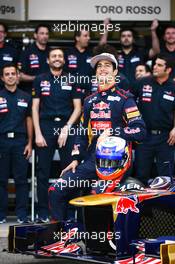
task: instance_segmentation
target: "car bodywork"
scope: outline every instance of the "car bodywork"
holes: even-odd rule
[[[148,188],[140,191],[131,191],[106,193],[84,196],[76,198],[70,201],[71,204],[82,209],[82,219],[78,221],[69,221],[60,223],[24,225],[10,227],[9,238],[9,252],[22,252],[28,254],[32,254],[36,257],[53,258],[58,259],[62,258],[71,259],[78,261],[101,263],[113,263],[117,264],[122,263],[155,263],[161,263],[160,257],[164,257],[162,246],[166,240],[175,240],[175,188],[173,185],[168,189],[161,190]],[[167,253],[168,258],[171,259],[170,254]]]

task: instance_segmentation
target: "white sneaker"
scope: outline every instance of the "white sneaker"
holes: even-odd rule
[[[0,219],[0,224],[2,224],[6,223],[6,219],[4,218],[5,219]]]
[[[36,223],[49,223],[50,222],[49,218],[38,218],[37,220],[36,218]]]

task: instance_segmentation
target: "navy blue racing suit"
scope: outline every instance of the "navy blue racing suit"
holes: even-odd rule
[[[128,141],[142,141],[145,137],[146,132],[145,125],[131,93],[119,89],[115,86],[112,86],[111,88],[105,91],[95,93],[86,98],[84,104],[83,117],[79,128],[76,132],[77,134],[72,155],[73,160],[78,160],[79,164],[75,172],[69,171],[66,173],[53,184],[49,187],[49,199],[51,214],[52,218],[56,220],[65,220],[70,218],[70,214],[67,214],[68,210],[68,201],[73,198],[80,196],[80,190],[90,190],[92,181],[98,180],[97,178],[95,166],[95,152],[97,140],[100,134],[106,129],[110,129],[112,135],[121,137]]]

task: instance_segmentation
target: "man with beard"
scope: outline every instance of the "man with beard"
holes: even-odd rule
[[[170,60],[166,56],[162,55],[158,55],[153,68],[153,76],[149,77],[143,78],[136,82],[133,88],[133,92],[138,100],[138,106],[146,125],[147,129],[147,136],[142,144],[138,144],[136,147],[135,157],[136,169],[136,177],[146,185],[151,175],[151,170],[155,157],[156,159],[156,164],[158,171],[158,176],[170,176],[174,175],[174,154],[175,132],[174,116],[175,106],[175,84],[171,78],[169,77],[172,70],[172,66]]]
[[[90,60],[92,56],[92,52],[88,47],[90,39],[90,35],[89,31],[85,29],[80,31],[76,31],[74,35],[75,45],[75,46],[66,50],[65,55],[65,71],[69,73],[75,77],[78,84],[81,89],[84,98],[90,93],[91,87],[91,78],[93,71],[92,67],[90,65]]]
[[[170,58],[172,61],[173,63],[175,60],[175,25],[170,25],[165,28],[163,38],[164,41],[160,46],[159,41],[157,36],[157,42],[156,40],[157,45],[158,53],[160,52],[166,54],[166,56]],[[171,77],[175,80],[175,63],[171,66],[173,66],[173,69],[171,73]],[[160,24],[157,24],[157,28],[158,26]]]
[[[52,159],[55,149],[59,147],[60,160],[62,169],[66,167],[69,163],[71,158],[71,148],[72,150],[74,136],[69,136],[71,126],[74,133],[74,126],[80,117],[81,111],[81,92],[76,88],[74,84],[68,82],[67,75],[63,72],[64,60],[64,54],[62,50],[58,48],[56,48],[49,51],[48,59],[47,60],[50,70],[50,71],[44,74],[37,76],[34,82],[33,107],[32,106],[35,135],[35,141],[37,146],[38,164],[37,186],[38,204],[38,211],[39,221],[44,222],[48,222],[48,181],[50,173]]]
[[[32,145],[33,127],[31,113],[31,106],[32,100],[31,96],[22,91],[17,87],[19,75],[16,66],[12,64],[3,65],[2,72],[2,79],[4,83],[4,88],[0,92],[0,169],[0,224],[6,223],[6,216],[8,204],[8,195],[7,188],[9,175],[13,174],[16,188],[16,206],[17,222],[20,223],[28,222],[27,216],[28,214],[28,185],[27,180],[28,160],[31,155],[32,149]]]
[[[49,35],[49,30],[48,26],[44,24],[41,24],[36,27],[34,35],[35,41],[36,42],[31,45],[24,51],[21,54],[19,62],[19,68],[21,72],[20,75],[20,80],[23,82],[20,84],[20,88],[31,94],[32,90],[32,83],[36,76],[43,73],[48,71],[49,69],[47,62],[47,58],[49,50],[49,48],[47,44],[48,43]]]
[[[128,28],[129,29],[125,28],[124,29],[120,31],[120,37],[121,51],[118,52],[118,56],[119,70],[120,73],[124,74],[129,81],[131,85],[134,83],[135,79],[135,70],[138,64],[143,63],[149,58],[151,58],[155,56],[158,52],[158,48],[157,44],[158,40],[156,36],[157,20],[152,21],[151,29],[152,43],[152,48],[147,52],[141,49],[138,49],[135,45],[135,33],[132,29]],[[104,35],[102,37],[100,41],[100,44],[104,44],[107,42],[107,38],[108,32],[106,31]],[[107,19],[103,22],[107,25],[110,22]]]

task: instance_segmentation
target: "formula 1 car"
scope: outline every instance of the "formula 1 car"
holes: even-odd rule
[[[11,226],[9,232],[9,252],[31,254],[38,258],[56,259],[54,260],[64,259],[95,263],[101,263],[126,264],[137,263],[142,264],[175,263],[175,186],[172,179],[164,176],[155,178],[148,188],[140,187],[136,179],[127,178],[122,184],[121,167],[125,172],[130,158],[129,146],[124,141],[117,150],[118,158],[117,157],[115,147],[115,155],[110,154],[110,157],[115,156],[115,161],[109,158],[109,152],[113,153],[113,147],[115,142],[111,143],[115,139],[109,139],[110,143],[109,146],[106,141],[97,151],[97,173],[101,179],[111,179],[114,173],[120,176],[117,182],[121,182],[120,189],[118,184],[113,190],[108,186],[101,194],[99,191],[93,194],[76,198],[70,201],[71,205],[82,208],[82,218],[74,221],[57,222],[49,224],[39,224]]]

